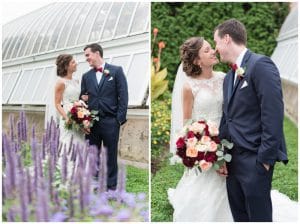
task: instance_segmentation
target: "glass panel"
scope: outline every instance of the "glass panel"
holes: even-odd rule
[[[7,101],[9,97],[10,96],[14,86],[15,86],[18,76],[18,72],[11,72],[13,73],[8,73],[4,74],[5,79],[7,79],[5,84],[2,89],[2,103],[7,103]]]
[[[50,90],[51,93],[53,97],[54,95],[54,89],[49,89],[50,86],[53,87],[51,84],[50,79],[51,81],[52,76],[56,76],[54,66],[52,67],[47,67],[42,73],[42,71],[39,73],[35,73],[34,81],[35,80],[36,80],[35,84],[36,86],[33,95],[32,101],[36,103],[45,102],[45,97]]]
[[[103,3],[102,3],[96,2],[98,3],[94,3],[90,12],[89,11],[89,16],[86,18],[81,31],[79,34],[79,38],[78,39],[77,44],[86,43],[87,43],[89,35],[89,33],[92,27],[93,23],[92,23],[90,18],[95,18],[96,20],[96,14],[100,9],[101,8]]]
[[[27,85],[24,91],[23,92],[22,102],[29,103],[33,102],[32,101],[32,98],[34,91],[37,86],[41,76],[42,71],[43,73],[43,68],[39,68],[34,70],[32,75],[29,78],[28,76]]]
[[[59,40],[58,41],[57,49],[59,49],[65,47],[66,42],[74,22],[75,22],[78,17],[78,16],[81,11],[81,7],[83,7],[84,3],[72,3],[74,6],[74,10],[72,10],[72,14],[71,15],[67,21],[63,29]]]
[[[144,32],[145,27],[147,22],[148,22],[149,16],[149,3],[145,2],[145,3],[140,2],[135,14],[135,15],[131,29],[130,33],[140,32]]]
[[[39,53],[46,51],[48,47],[49,42],[52,37],[53,34],[54,36],[53,30],[54,32],[55,26],[56,28],[60,19],[65,13],[67,9],[67,4],[60,4],[60,6],[57,11],[56,15],[53,16],[53,19],[51,23],[47,28],[46,32],[43,34],[44,36],[43,40],[40,46]]]
[[[59,19],[59,21],[54,30],[49,43],[48,50],[49,51],[54,50],[57,44],[58,40],[59,37],[62,31],[63,27],[63,25],[68,18],[69,15],[70,17],[72,10],[72,4],[68,3],[65,7],[66,9],[61,16],[61,17],[57,18]]]
[[[57,5],[52,6],[54,7],[49,8],[46,12],[42,18],[41,16],[39,23],[37,23],[35,27],[31,30],[31,35],[30,39],[27,44],[24,56],[30,55],[32,51],[36,41],[38,39],[40,32],[43,27],[44,22],[50,19],[50,18],[53,14],[54,13],[52,12],[57,10],[55,6]]]
[[[128,88],[129,96],[129,105],[139,105],[141,104],[148,85],[149,79],[149,57],[150,59],[149,53],[141,53],[133,56],[132,62],[131,62],[127,77]]]
[[[21,73],[20,77],[21,76],[16,86],[13,91],[13,94],[11,98],[10,102],[15,103],[20,103],[23,95],[31,78],[33,72],[31,71],[33,70],[25,70]]]
[[[131,2],[127,2],[129,3],[125,3],[125,5],[123,8],[118,24],[116,29],[115,36],[116,37],[124,35],[128,34],[127,33],[128,27],[130,23],[131,19],[131,18],[133,15],[133,11],[137,3]]]
[[[102,28],[104,25],[105,18],[107,17],[107,13],[109,12],[110,7],[112,3],[110,2],[105,2],[103,5],[103,6],[96,16],[95,21],[92,28],[89,39],[89,42],[93,42],[99,40],[100,38]]]
[[[76,40],[79,34],[80,31],[81,33],[81,27],[86,18],[90,18],[89,13],[89,11],[91,7],[93,4],[91,3],[87,3],[83,8],[79,14],[77,19],[76,19],[74,24],[73,25],[72,29],[70,33],[70,36],[67,42],[67,46],[74,46],[76,42]]]
[[[112,62],[110,62],[114,65],[122,66],[125,72],[127,70],[128,64],[130,57],[129,55],[124,55],[126,56],[122,56],[114,57],[112,58]],[[125,75],[127,75],[126,73]]]
[[[74,79],[80,80],[78,81],[81,82],[81,79],[82,75],[91,69],[88,63],[86,62],[80,62],[80,64],[79,62],[77,66],[77,70],[73,75]]]
[[[112,36],[114,31],[115,25],[116,27],[116,22],[120,13],[121,8],[124,3],[119,2],[115,2],[117,3],[114,3],[107,20],[106,20],[104,29],[102,35],[101,39],[105,39],[112,38]]]

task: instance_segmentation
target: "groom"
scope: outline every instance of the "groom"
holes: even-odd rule
[[[216,49],[220,55],[220,60],[231,64],[232,69],[228,72],[224,80],[223,89],[223,114],[220,126],[220,139],[225,138],[234,143],[234,147],[231,151],[232,155],[232,160],[220,172],[227,177],[227,189],[229,201],[234,220],[243,222],[250,221],[272,221],[272,204],[270,195],[273,171],[275,162],[278,161],[288,162],[284,137],[283,132],[283,124],[284,110],[280,76],[277,68],[270,58],[262,55],[256,54],[246,48],[247,35],[244,25],[236,19],[230,19],[215,27],[214,38]]]
[[[89,97],[84,100],[88,100],[88,106],[90,110],[98,110],[99,122],[96,121],[91,129],[90,134],[87,134],[86,137],[91,145],[96,145],[98,149],[98,153],[100,153],[102,143],[107,149],[107,176],[107,188],[110,190],[115,190],[117,185],[118,167],[117,163],[118,145],[120,126],[126,122],[126,118],[128,103],[128,91],[127,82],[122,67],[117,66],[106,63],[103,59],[103,50],[101,46],[95,43],[87,45],[84,49],[86,60],[92,68],[82,76],[80,98]]]

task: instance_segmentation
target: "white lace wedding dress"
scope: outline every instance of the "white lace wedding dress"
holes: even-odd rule
[[[214,222],[223,221],[233,221],[228,200],[226,186],[226,178],[220,176],[212,169],[206,172],[196,172],[193,170],[186,170],[183,175],[176,188],[176,189],[168,189],[168,198],[174,209],[173,221],[189,221],[193,222],[198,221],[210,221]],[[199,80],[188,77],[184,79],[191,87],[194,98],[194,103],[192,113],[192,119],[197,120],[204,119],[212,121],[219,124],[222,115],[223,87],[223,80],[226,74],[218,72],[214,72],[212,78]],[[297,202],[292,201],[286,196],[278,192],[272,190],[273,212],[273,217],[274,221],[297,221]]]
[[[74,101],[76,101],[79,99],[80,91],[80,86],[78,81],[74,79],[69,80],[61,78],[65,85],[65,89],[63,95],[62,102],[63,108],[66,113],[72,108]],[[59,120],[60,134],[60,142],[64,145],[66,145],[67,150],[68,150],[71,138],[73,135],[73,142],[75,145],[79,143],[79,144],[83,144],[85,143],[84,134],[80,132],[76,132],[71,130],[68,130],[64,128],[65,120],[64,120],[61,115]]]

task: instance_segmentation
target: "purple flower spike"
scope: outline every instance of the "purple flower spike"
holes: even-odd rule
[[[10,133],[11,141],[14,141],[14,115],[12,114],[11,113],[9,117],[10,125]]]
[[[131,216],[131,214],[129,210],[124,209],[120,211],[117,215],[116,219],[119,221],[129,221]]]
[[[64,147],[62,159],[62,170],[61,168],[62,175],[62,179],[63,183],[65,183],[67,179],[67,173],[68,175],[67,168],[68,159],[67,156],[66,145],[64,145]]]
[[[15,213],[12,208],[10,208],[7,215],[7,221],[10,222],[15,222]]]
[[[126,192],[126,168],[124,164],[122,162],[121,165],[119,173],[119,183],[117,187],[119,192]]]
[[[56,213],[50,218],[50,222],[62,222],[66,221],[68,217],[62,212],[58,212]]]

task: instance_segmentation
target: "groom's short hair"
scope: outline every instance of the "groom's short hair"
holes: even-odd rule
[[[96,53],[94,52],[98,51],[102,59],[103,57],[103,51],[102,47],[98,44],[97,43],[93,43],[88,45],[84,48],[84,52],[87,48],[90,48],[93,53]]]
[[[236,44],[241,45],[241,44],[246,45],[247,41],[247,36],[246,29],[243,23],[242,23],[236,19],[232,18],[234,19],[229,19],[220,24],[215,28],[214,33],[218,30],[218,34],[220,38],[223,38],[225,34],[228,34],[233,40]]]

